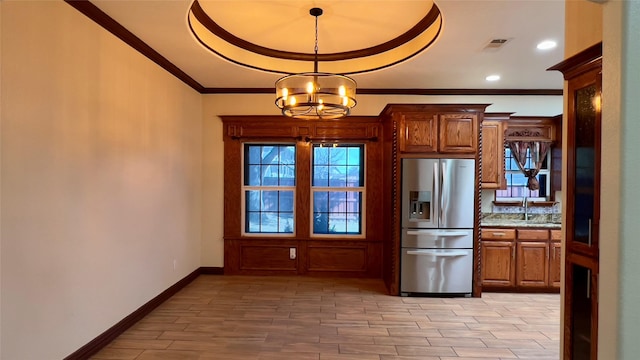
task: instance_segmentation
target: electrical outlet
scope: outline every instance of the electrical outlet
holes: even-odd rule
[[[296,248],[290,248],[290,251],[289,256],[291,260],[297,259],[296,258]]]
[[[177,261],[175,258],[173,261],[173,270],[175,271],[177,267]]]

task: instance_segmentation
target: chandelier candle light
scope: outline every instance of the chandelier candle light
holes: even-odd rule
[[[282,114],[289,117],[312,120],[317,119],[335,119],[349,115],[350,111],[356,104],[355,96],[356,88],[356,81],[346,76],[335,74],[318,72],[318,17],[323,14],[323,10],[319,8],[312,8],[309,12],[315,19],[314,71],[305,73],[292,74],[279,79],[275,84],[276,90],[276,105],[282,110]]]

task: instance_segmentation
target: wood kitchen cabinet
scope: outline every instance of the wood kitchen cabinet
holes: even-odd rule
[[[481,252],[482,262],[482,285],[488,287],[511,287],[515,286],[516,273],[515,240],[515,229],[483,229],[482,234],[482,248]]]
[[[523,288],[532,287],[549,287],[550,246],[548,230],[528,229],[517,229],[517,248],[516,265],[517,263],[516,285]]]
[[[567,133],[566,140],[566,190],[565,258],[563,359],[597,360],[598,311],[599,232],[600,198],[601,110],[602,76],[602,43],[599,43],[548,69],[562,72],[566,81],[565,106],[567,112],[565,117]]]
[[[550,246],[549,273],[549,285],[554,288],[560,289],[562,276],[561,275],[562,253],[562,246],[561,242],[562,232],[561,230],[550,230],[551,238]]]
[[[400,153],[415,153],[428,154],[432,153],[455,154],[476,154],[478,150],[479,124],[483,117],[484,109],[489,105],[479,104],[468,105],[462,104],[389,104],[382,112],[382,117],[391,118],[399,124],[398,139]]]
[[[400,115],[400,121],[402,133],[400,137],[400,150],[404,152],[433,153],[437,152],[438,134],[438,115],[430,112],[404,112]]]
[[[468,113],[447,113],[439,115],[439,142],[438,151],[441,153],[471,153],[475,154],[477,151],[479,118],[478,114]]]
[[[482,170],[482,189],[501,189],[506,188],[504,150],[504,133],[507,126],[507,121],[512,113],[486,113],[482,125],[482,154],[481,158]]]
[[[482,232],[482,283],[484,287],[490,290],[558,291],[560,284],[559,278],[560,270],[560,242],[551,238],[557,237],[558,230],[524,228],[520,229],[484,228]]]

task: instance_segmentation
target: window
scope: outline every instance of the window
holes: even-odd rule
[[[244,222],[245,226],[244,233],[249,234],[258,233],[293,234],[295,227],[295,205],[296,156],[295,145],[289,144],[244,144],[244,180],[243,184],[244,204]]]
[[[539,189],[534,191],[530,190],[526,187],[527,183],[527,179],[518,167],[517,160],[513,157],[509,148],[505,148],[505,171],[507,186],[505,190],[496,190],[496,199],[509,201],[507,200],[518,199],[520,202],[525,196],[532,199],[546,200],[549,195],[550,189],[550,151],[546,155],[541,169],[537,176],[540,185]],[[533,167],[529,150],[527,150],[527,162],[525,168],[529,168]]]
[[[312,205],[312,233],[316,235],[322,234],[345,235],[363,235],[363,227],[364,177],[364,144],[355,145],[335,144],[327,146],[322,144],[314,144],[312,156],[312,184],[311,191]]]

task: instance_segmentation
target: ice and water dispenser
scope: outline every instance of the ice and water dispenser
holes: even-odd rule
[[[432,195],[431,191],[409,191],[409,207],[410,207],[408,212],[410,220],[429,220],[431,213],[431,203]]]

